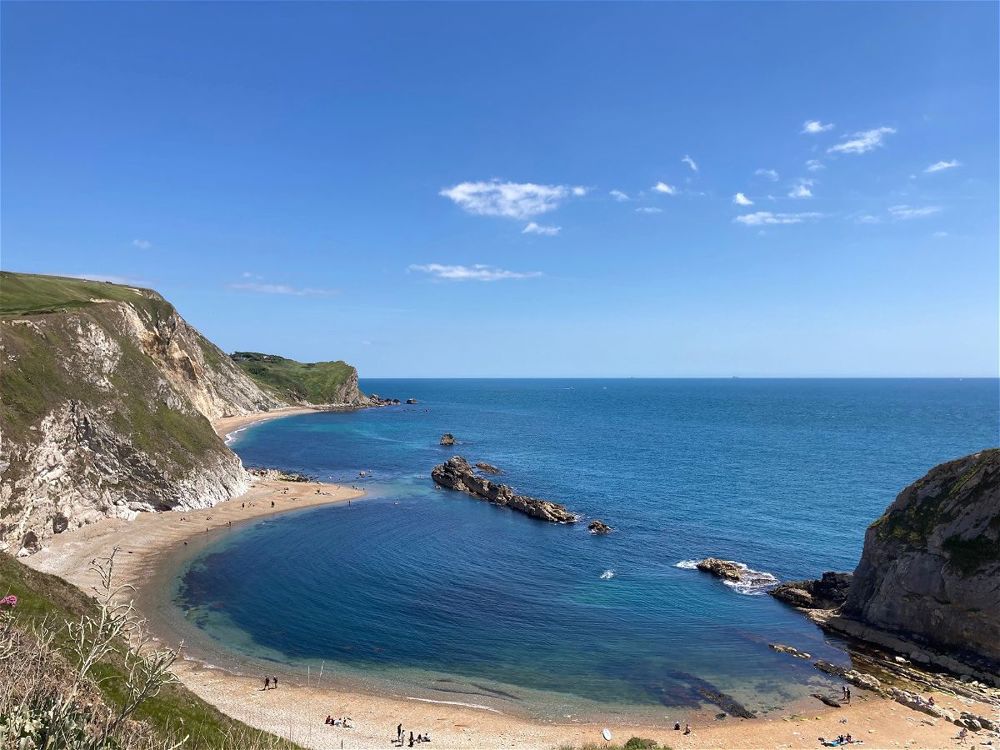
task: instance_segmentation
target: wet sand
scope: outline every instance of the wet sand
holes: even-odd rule
[[[261,680],[210,667],[195,660],[178,660],[173,672],[191,690],[234,718],[315,749],[391,747],[399,723],[414,734],[431,733],[433,748],[555,748],[566,745],[605,744],[600,736],[604,725],[583,722],[547,723],[504,714],[494,710],[418,700],[402,695],[376,695],[338,688],[335,675],[326,674],[322,686],[304,679],[283,678],[278,689],[263,691]],[[89,561],[118,549],[115,568],[120,581],[134,586],[139,603],[157,579],[156,574],[181,547],[256,517],[356,499],[364,493],[332,484],[256,480],[245,495],[202,511],[140,514],[133,522],[111,519],[54,537],[49,547],[23,561],[34,568],[59,575],[88,592],[96,582]],[[673,715],[668,708],[660,727],[609,725],[616,742],[624,743],[631,736],[649,737],[676,748],[821,748],[818,738],[850,733],[867,747],[904,748],[942,748],[958,746],[958,728],[856,688],[853,705],[833,710],[817,702],[798,707],[795,714],[750,720],[712,720],[713,711]],[[307,409],[290,409],[218,421],[214,427],[223,435],[258,421],[311,411]],[[991,715],[996,709],[936,693],[939,706]],[[155,611],[146,611],[152,632],[174,647],[170,626],[156,620]],[[351,717],[355,728],[347,729],[324,725],[325,716]],[[693,724],[690,736],[672,729],[674,721]],[[970,735],[970,742],[977,744],[986,737]]]

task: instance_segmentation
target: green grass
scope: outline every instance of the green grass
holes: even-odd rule
[[[243,738],[244,744],[286,750],[298,748],[295,744],[249,727],[225,715],[180,684],[171,684],[141,706],[136,716],[150,725],[166,739],[179,733],[191,735],[185,748],[209,749],[233,745],[229,737],[236,736]],[[31,622],[56,634],[53,645],[68,660],[73,661],[65,630],[58,626],[67,620],[74,620],[85,614],[92,614],[96,609],[95,602],[78,589],[60,578],[35,571],[0,552],[0,596],[15,594],[19,599],[16,615],[17,623]],[[101,692],[106,702],[112,705],[120,705],[123,695],[122,644],[119,651],[97,665],[94,676],[98,678]]]
[[[94,305],[94,300],[108,300],[130,302],[158,319],[172,311],[171,305],[153,291],[109,283],[64,277],[7,272],[0,272],[0,316],[8,317],[44,314]]]
[[[345,385],[355,374],[355,368],[342,361],[303,363],[277,356],[253,352],[235,352],[232,357],[239,367],[261,386],[283,400],[316,404],[336,403],[343,401],[343,390]]]

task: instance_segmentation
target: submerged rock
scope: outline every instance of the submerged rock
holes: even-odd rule
[[[578,520],[577,516],[566,509],[564,505],[528,496],[516,494],[510,486],[496,483],[483,477],[478,476],[466,459],[460,456],[454,456],[444,463],[435,467],[430,474],[435,483],[446,488],[461,491],[496,505],[507,507],[537,519],[555,523],[572,523]]]
[[[819,580],[813,580],[791,581],[780,584],[768,592],[772,596],[790,605],[805,609],[831,609],[841,606],[846,600],[853,576],[849,573],[825,572]]]
[[[740,718],[751,719],[756,717],[755,713],[747,708],[733,697],[729,695],[708,687],[700,687],[697,691],[703,698],[723,709],[728,714]]]
[[[605,535],[611,532],[612,528],[599,519],[595,519],[587,526],[590,533],[597,535]]]
[[[418,403],[417,399],[413,398],[410,398],[406,399],[405,403],[409,405],[414,405]]]
[[[445,433],[440,437],[439,444],[442,446],[452,446],[455,444],[455,440],[454,436],[450,433]]]
[[[501,469],[495,466],[485,462],[480,461],[475,464],[476,468],[483,472],[495,475],[498,475],[502,473]]]
[[[799,650],[793,647],[781,644],[771,643],[768,647],[776,652],[788,654],[797,658],[808,660],[812,658],[811,654]]]

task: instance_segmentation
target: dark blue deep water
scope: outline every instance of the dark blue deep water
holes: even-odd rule
[[[780,641],[843,662],[842,644],[827,638],[800,615],[757,591],[739,591],[677,563],[710,555],[734,559],[782,579],[815,576],[825,570],[853,570],[866,529],[902,488],[936,464],[998,443],[998,383],[994,380],[732,380],[398,380],[362,382],[368,392],[420,400],[416,406],[298,416],[265,423],[240,433],[232,445],[247,465],[272,466],[364,486],[371,496],[349,506],[306,510],[247,525],[206,550],[182,572],[175,600],[205,635],[249,656],[391,681],[402,692],[476,703],[521,701],[542,715],[606,706],[692,705],[707,682],[763,710],[798,697],[822,677],[806,663],[769,651],[767,642]],[[503,467],[503,480],[522,492],[562,502],[587,518],[600,517],[616,529],[609,537],[591,537],[584,526],[551,526],[433,486],[430,468],[455,453]],[[454,432],[459,444],[451,450],[437,446],[441,433]]]

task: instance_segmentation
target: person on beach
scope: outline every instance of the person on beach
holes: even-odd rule
[[[271,503],[271,507],[273,508],[275,507],[275,503],[272,499]]]
[[[674,726],[674,730],[677,731],[681,730],[681,726],[679,722],[676,722]]]
[[[409,747],[413,747],[415,741],[413,732],[411,731],[409,734]]]
[[[846,687],[846,700],[849,705],[851,703],[851,699],[852,693],[850,687]]]
[[[685,724],[684,734],[687,735],[691,734],[691,729],[690,724]]]
[[[272,677],[272,688],[275,689],[278,687],[278,681],[277,677]]]
[[[264,690],[268,690],[270,686],[270,679],[269,677],[265,677],[264,684]]]
[[[403,728],[401,722],[397,727],[397,742],[402,743],[403,733]]]

